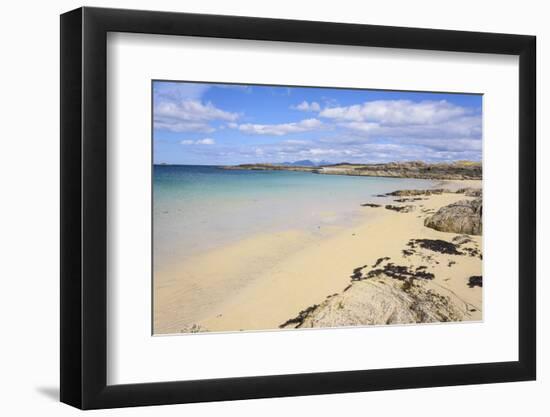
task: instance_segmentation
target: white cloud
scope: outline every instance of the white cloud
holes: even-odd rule
[[[321,109],[319,103],[315,102],[308,103],[307,101],[304,101],[298,105],[290,107],[293,109],[303,111],[319,112]]]
[[[305,154],[317,156],[322,155],[341,155],[346,153],[346,151],[349,153],[350,151],[348,150],[342,150],[327,148],[324,149],[320,148],[313,148],[302,152]]]
[[[196,144],[205,145],[211,145],[215,144],[215,140],[210,138],[203,138],[205,139],[198,140],[195,142]]]
[[[211,133],[216,130],[210,126],[206,123],[179,122],[175,120],[163,119],[155,119],[154,124],[154,128],[159,130],[163,130],[180,133],[183,132],[194,132]]]
[[[345,123],[341,124],[341,125],[350,129],[362,132],[370,133],[375,132],[380,129],[380,125],[378,123],[370,122],[348,122],[350,123]]]
[[[210,102],[203,104],[202,102],[194,100],[186,100],[178,103],[172,102],[162,102],[157,105],[155,109],[155,115],[162,117],[169,117],[187,121],[202,121],[217,120],[234,121],[238,118],[238,114],[227,112],[217,108]]]
[[[322,125],[322,122],[317,119],[305,119],[299,122],[279,124],[241,124],[231,123],[227,126],[240,130],[239,131],[249,134],[282,136],[287,134],[310,131],[319,129]]]
[[[283,143],[293,145],[305,145],[311,143],[311,141],[305,140],[301,140],[287,139],[289,140],[284,140]]]
[[[482,151],[482,142],[481,140],[465,138],[456,138],[452,139],[419,139],[414,141],[414,145],[422,146],[436,151],[455,152],[478,151]]]
[[[174,101],[161,101],[155,105],[154,112],[154,129],[167,130],[174,132],[186,132],[190,131],[211,132],[215,130],[208,122],[216,120],[233,122],[238,119],[239,115],[216,108],[213,104],[209,102],[205,104],[197,100],[188,99],[176,102]]]
[[[203,138],[205,139],[193,140],[182,140],[180,143],[180,144],[185,145],[213,145],[215,144],[215,140],[211,138]]]
[[[458,117],[447,121],[436,123],[416,124],[404,126],[393,126],[383,125],[379,123],[362,121],[360,122],[338,122],[338,125],[345,128],[368,137],[376,137],[380,138],[384,137],[413,139],[418,138],[446,138],[467,137],[481,139],[482,122],[481,115]]]
[[[271,162],[307,159],[337,162],[380,162],[412,160],[445,161],[464,159],[480,160],[482,147],[482,119],[479,109],[460,106],[445,100],[436,100],[417,102],[409,100],[380,100],[344,106],[335,103],[327,104],[326,98],[319,101],[304,101],[290,108],[300,111],[309,112],[312,116],[303,120],[268,124],[259,119],[250,119],[243,121],[244,113],[226,111],[202,99],[202,91],[190,88],[178,95],[168,91],[160,91],[155,100],[155,128],[175,132],[202,132],[201,139],[182,139],[179,143],[193,148],[191,153],[206,155],[210,158],[232,158],[237,162],[241,158],[250,162],[256,161]],[[232,145],[224,143],[217,144],[210,136],[212,132],[222,128],[235,130],[230,136],[237,138]],[[247,140],[242,134],[272,137],[264,141],[252,138]],[[316,132],[320,135],[300,135],[304,132]]]
[[[200,100],[204,94],[211,88],[211,84],[176,82],[156,81],[154,83],[154,92],[155,102],[162,100],[174,101],[193,100]]]
[[[428,101],[414,102],[410,100],[377,100],[344,107],[336,107],[326,108],[319,113],[320,117],[332,119],[339,121],[360,122],[373,122],[387,126],[397,126],[441,123],[468,114],[468,110],[463,107],[455,105],[444,100],[436,101]]]

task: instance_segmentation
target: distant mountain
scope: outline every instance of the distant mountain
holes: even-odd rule
[[[320,166],[330,164],[330,163],[326,161],[322,161],[316,162],[309,160],[298,160],[300,161],[290,162],[284,162],[276,165],[287,166],[305,166],[309,167]]]

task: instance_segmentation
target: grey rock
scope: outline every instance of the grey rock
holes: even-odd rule
[[[465,196],[474,197],[481,197],[482,195],[482,189],[478,188],[463,188],[456,191],[457,194],[464,194]]]
[[[440,208],[435,214],[425,219],[424,225],[438,231],[474,235],[482,235],[482,199],[478,198],[473,200],[462,200]]]
[[[288,321],[279,327],[283,328],[341,327],[346,326],[448,322],[470,320],[469,305],[453,293],[431,283],[425,280],[400,280],[381,275],[374,279],[368,279],[354,282],[341,293],[326,299],[325,301],[301,312],[297,318]]]
[[[398,190],[391,192],[387,193],[386,196],[396,196],[405,197],[425,195],[427,196],[432,195],[436,195],[444,193],[452,193],[449,189],[438,188],[436,189],[416,189]]]
[[[386,205],[385,207],[386,209],[396,211],[402,213],[407,213],[411,212],[415,210],[415,206],[413,205],[395,206],[397,205]]]

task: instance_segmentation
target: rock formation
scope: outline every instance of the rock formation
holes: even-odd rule
[[[477,198],[473,200],[462,200],[440,208],[435,214],[425,219],[424,225],[439,231],[475,235],[482,235],[482,198]]]
[[[431,283],[433,277],[422,271],[410,271],[409,268],[391,265],[371,271],[362,278],[354,279],[350,285],[340,293],[329,296],[321,303],[310,307],[300,312],[298,316],[282,324],[281,328],[340,327],[344,326],[422,323],[429,323],[467,320],[471,315],[471,307],[453,293]],[[394,273],[397,267],[399,273]]]
[[[391,210],[402,213],[408,213],[415,210],[415,206],[413,205],[395,206],[397,205],[385,205],[385,208],[389,210]]]

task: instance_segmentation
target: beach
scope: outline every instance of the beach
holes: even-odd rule
[[[156,265],[154,276],[154,334],[263,330],[279,330],[291,328],[328,327],[455,321],[478,321],[483,319],[482,285],[482,235],[438,231],[425,225],[425,220],[441,208],[460,201],[470,201],[477,198],[458,191],[462,188],[474,189],[481,188],[481,180],[432,181],[425,189],[444,188],[445,192],[421,194],[415,197],[379,196],[362,197],[363,207],[353,201],[353,220],[339,221],[338,208],[319,213],[315,219],[338,219],[334,221],[319,222],[319,227],[302,227],[289,219],[290,227],[264,232],[256,230],[231,241],[198,251],[189,258]]]

